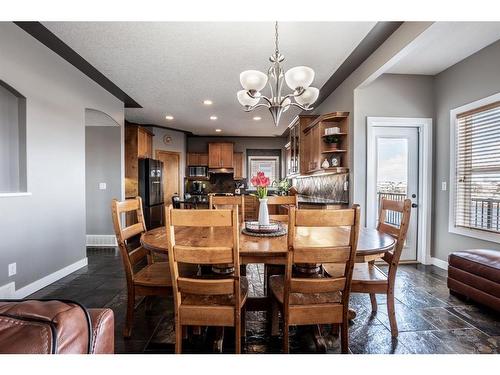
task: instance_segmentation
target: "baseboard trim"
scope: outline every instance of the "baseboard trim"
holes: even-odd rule
[[[431,264],[440,268],[443,269],[447,270],[448,268],[448,262],[444,261],[434,257],[431,257]]]
[[[0,299],[9,299],[14,298],[15,294],[15,284],[13,281],[2,286],[0,286]]]
[[[29,295],[47,286],[77,270],[87,265],[88,261],[87,257],[82,259],[59,270],[25,286],[15,291],[12,298],[24,298]],[[13,283],[15,287],[15,283]]]
[[[116,247],[117,245],[116,236],[114,235],[86,235],[86,246],[89,247]]]

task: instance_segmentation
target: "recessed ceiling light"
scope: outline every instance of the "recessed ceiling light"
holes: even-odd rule
[[[206,105],[211,105],[213,104],[212,100],[207,99],[203,101],[203,104]]]
[[[171,115],[167,115],[165,116],[166,120],[169,120],[170,121],[174,119],[175,118]]]
[[[254,115],[253,120],[257,121],[260,121],[262,118],[259,116],[255,116]]]
[[[218,119],[218,117],[214,115],[212,115],[211,117],[210,115],[210,120],[213,120],[214,121]]]
[[[219,129],[215,129],[216,132],[221,132],[223,130]]]

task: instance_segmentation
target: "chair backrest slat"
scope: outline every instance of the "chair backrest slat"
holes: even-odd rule
[[[234,288],[235,284],[233,279],[212,280],[208,279],[196,279],[179,277],[177,280],[179,289],[181,293],[191,294],[214,295],[225,295],[234,293]]]
[[[175,252],[175,260],[176,262],[192,264],[215,264],[232,263],[234,262],[233,255],[233,249],[230,247],[197,247],[176,245],[174,248]]]
[[[351,253],[351,246],[337,246],[335,247],[316,247],[294,248],[293,255],[293,263],[342,263],[348,261]]]
[[[231,210],[209,210],[205,209],[195,210],[176,210],[172,212],[172,218],[171,225],[175,227],[177,226],[194,227],[230,227],[232,224],[232,214]]]
[[[339,209],[341,210],[297,210],[295,221],[295,225],[299,227],[326,227],[349,226],[354,225],[355,213],[352,209]],[[336,212],[332,216],[332,211]]]
[[[345,289],[346,277],[340,277],[338,278],[322,278],[316,279],[294,278],[291,279],[290,290],[291,293],[321,293],[341,291]]]
[[[127,240],[135,236],[144,232],[144,226],[140,223],[136,223],[132,225],[122,229],[122,236],[124,240]]]
[[[400,234],[400,228],[394,226],[389,224],[384,223],[380,223],[378,227],[378,230],[385,233],[390,235],[396,238],[398,238]]]

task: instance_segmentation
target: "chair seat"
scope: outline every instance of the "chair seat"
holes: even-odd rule
[[[182,301],[182,305],[209,306],[234,306],[234,295],[199,295],[189,294],[183,296]],[[243,306],[246,301],[248,293],[248,281],[246,277],[240,277],[241,303],[240,307]]]
[[[361,285],[368,284],[373,285],[371,284],[387,285],[388,280],[386,274],[381,271],[377,266],[371,265],[368,263],[355,263],[353,270],[352,284],[351,291],[356,291],[356,286]],[[323,265],[325,270],[331,277],[338,277],[343,275],[344,269],[344,265],[334,264]]]
[[[337,303],[341,302],[341,292],[329,292],[325,293],[290,293],[290,305],[307,305],[314,304]],[[271,276],[269,284],[272,293],[277,300],[281,303],[283,303],[284,295],[284,275],[274,275],[276,276]]]
[[[172,287],[172,280],[170,270],[169,262],[157,262],[146,266],[139,271],[134,276],[134,284],[136,285],[154,287]],[[179,271],[182,276],[192,275],[196,275],[199,266],[193,265],[181,265]]]

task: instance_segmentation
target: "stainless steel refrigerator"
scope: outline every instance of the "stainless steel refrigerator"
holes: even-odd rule
[[[139,159],[139,194],[142,199],[145,223],[148,230],[164,225],[164,217],[163,176],[163,163],[162,161],[147,158],[149,159]]]

